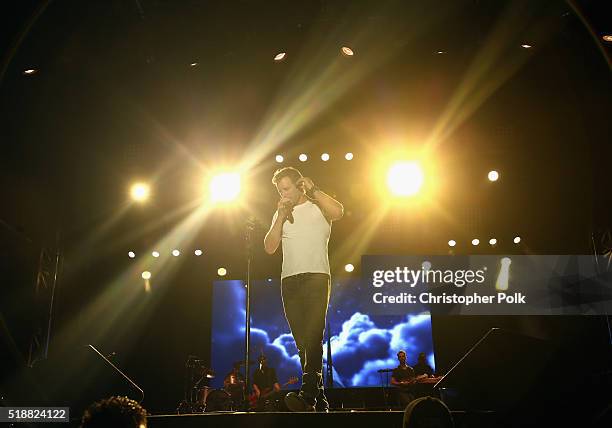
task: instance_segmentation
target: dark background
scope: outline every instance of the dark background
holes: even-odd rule
[[[448,238],[459,241],[455,253],[589,254],[609,248],[611,194],[609,176],[612,97],[610,46],[600,38],[612,32],[602,1],[500,2],[468,1],[395,2],[181,1],[144,0],[96,2],[61,1],[17,2],[1,16],[0,151],[0,312],[3,400],[17,405],[26,397],[71,393],[79,397],[100,397],[101,381],[111,377],[84,346],[92,342],[115,360],[147,393],[144,404],[151,412],[172,411],[182,395],[186,355],[210,356],[211,287],[218,266],[226,266],[232,279],[245,277],[244,221],[252,214],[262,222],[255,239],[260,240],[274,209],[276,194],[270,182],[277,152],[293,161],[303,150],[312,160],[296,166],[344,203],[346,217],[335,225],[329,250],[334,273],[349,261],[358,265],[360,254],[446,254]],[[448,368],[493,325],[551,338],[567,347],[588,351],[594,368],[608,367],[610,335],[604,318],[437,317],[432,320],[437,365]],[[384,204],[370,176],[376,156],[400,147],[431,150],[441,184],[435,208],[411,205],[392,208],[363,246],[355,244],[372,214]],[[193,211],[199,177],[220,162],[233,162],[262,153],[246,178],[252,189],[243,197],[244,207],[230,216],[219,210],[180,231],[184,256],[201,246],[204,257],[168,257],[174,241],[163,240]],[[34,293],[42,252],[61,254],[48,359],[27,369],[27,361],[42,354],[50,290]],[[152,181],[155,194],[147,206],[130,206],[125,195],[130,183],[137,178]],[[253,277],[278,277],[281,256],[269,257],[255,245]],[[467,91],[436,141],[424,143],[463,90]],[[497,248],[468,246],[473,236],[498,238]],[[140,271],[153,270],[152,292],[143,297]],[[129,260],[126,252],[149,253],[154,248],[165,254],[156,262],[144,256]],[[355,58],[343,58],[337,49],[346,44],[356,50]],[[485,176],[494,167],[503,178],[492,187]],[[279,65],[270,59],[281,49],[289,54]],[[333,157],[327,164],[317,159],[323,150]],[[510,243],[515,233],[524,237],[521,247]],[[350,163],[341,158],[347,150],[356,154]],[[38,71],[24,76],[27,67]]]

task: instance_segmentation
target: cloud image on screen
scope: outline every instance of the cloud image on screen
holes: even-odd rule
[[[335,387],[355,387],[378,386],[385,382],[378,370],[398,366],[396,355],[401,348],[407,352],[409,364],[415,365],[418,353],[424,352],[430,365],[435,368],[431,330],[431,319],[429,314],[407,314],[402,316],[372,315],[360,310],[359,297],[362,287],[360,279],[337,279],[333,282],[324,341],[323,368],[326,376],[327,362],[327,346],[328,334],[331,345],[333,368],[333,382]],[[301,371],[297,348],[284,315],[280,291],[280,281],[276,280],[252,281],[251,288],[251,360],[255,361],[260,354],[266,355],[269,365],[275,368],[280,384],[286,383],[291,376],[300,377]],[[210,386],[222,388],[224,375],[230,372],[233,363],[244,360],[245,338],[245,307],[246,293],[243,280],[216,281],[213,286],[212,339],[211,364],[217,375]]]

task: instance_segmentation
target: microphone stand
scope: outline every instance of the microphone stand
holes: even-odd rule
[[[246,299],[245,334],[245,389],[248,389],[250,378],[249,374],[250,362],[250,301],[251,279],[251,265],[253,249],[252,241],[252,237],[256,224],[256,219],[251,216],[247,222],[245,235],[247,258],[246,285]]]

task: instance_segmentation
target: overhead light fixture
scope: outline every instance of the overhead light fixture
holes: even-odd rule
[[[128,257],[133,259],[134,257],[135,259],[135,253],[133,251],[129,251],[128,253]]]
[[[489,241],[489,243],[491,246],[495,246],[497,243],[497,239],[493,238],[492,237]]]
[[[154,251],[151,253],[154,258],[158,258],[160,255],[161,254],[157,251]]]
[[[342,54],[345,56],[350,57],[354,56],[354,51],[350,48],[346,46],[343,46],[341,49]]]
[[[607,34],[602,36],[602,39],[607,42],[612,42],[612,34]]]
[[[456,241],[451,239],[451,240],[448,241],[448,246],[451,247],[455,247],[456,245]]]
[[[497,181],[499,178],[499,174],[497,171],[493,170],[488,173],[488,180],[492,182]]]
[[[284,157],[281,155],[276,155],[275,159],[277,163],[282,163],[284,161]]]
[[[275,55],[274,60],[275,62],[279,62],[283,61],[286,57],[286,52],[280,52]]]
[[[478,246],[480,242],[479,239],[476,238],[471,241],[471,242],[473,246]]]
[[[521,44],[521,47],[525,49],[529,49],[532,48],[532,45],[528,44]]]
[[[194,252],[195,255],[197,256],[201,256],[203,253],[201,249],[196,249]]]
[[[307,161],[308,157],[306,154],[300,154],[299,157],[298,157],[301,162],[303,162]]]
[[[194,67],[196,67],[200,64],[197,62],[193,62],[189,64],[191,65],[189,66]]]
[[[32,75],[36,73],[38,71],[35,69],[27,69],[23,71],[23,75]]]
[[[350,161],[351,160],[352,160],[354,156],[353,157],[353,153],[350,152],[345,154],[345,159]]]
[[[327,153],[323,153],[321,156],[322,161],[328,161],[330,159],[330,155]]]
[[[178,257],[180,255],[180,251],[178,249],[174,249],[172,252],[172,254],[173,256]]]
[[[348,272],[352,272],[354,271],[354,267],[351,263],[345,265],[345,271]]]

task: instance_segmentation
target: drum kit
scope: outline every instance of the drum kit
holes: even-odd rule
[[[209,386],[211,380],[215,378],[215,372],[205,365],[203,360],[196,356],[190,355],[187,360],[185,366],[185,374],[184,399],[179,405],[177,409],[178,414],[245,410],[245,387],[244,380],[237,369],[245,362],[238,362],[234,363],[234,371],[225,377],[224,382],[224,388],[220,389],[215,389]]]

